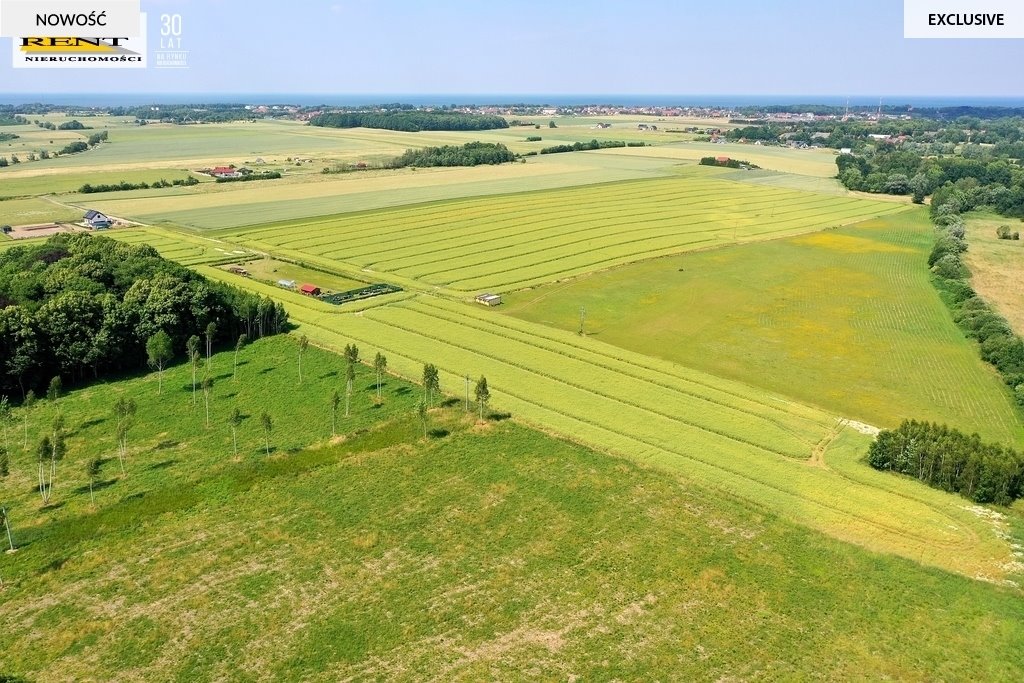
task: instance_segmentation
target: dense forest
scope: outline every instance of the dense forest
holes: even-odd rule
[[[234,342],[242,332],[252,337],[279,332],[288,325],[285,309],[269,300],[208,280],[179,264],[164,259],[149,245],[131,245],[107,238],[80,233],[55,236],[40,245],[14,247],[0,254],[0,395],[23,397],[28,390],[41,391],[55,375],[71,381],[142,367],[147,359],[146,343],[160,331],[168,336],[173,354],[183,353],[187,338],[212,332],[212,342]]]
[[[405,110],[389,111],[338,112],[326,113],[313,117],[309,123],[313,126],[341,128],[361,127],[409,132],[430,131],[466,131],[487,130],[508,128],[508,124],[504,118],[500,116],[469,114],[454,112]]]
[[[503,144],[473,142],[460,146],[427,147],[420,149],[410,149],[392,161],[390,165],[395,168],[412,167],[464,166],[493,165],[510,162],[516,160],[516,155]]]
[[[876,469],[898,472],[909,475],[933,487],[960,494],[975,502],[1008,505],[1024,494],[1024,462],[1020,454],[1011,449],[982,442],[977,434],[967,435],[945,426],[927,422],[905,421],[895,430],[883,430],[871,446],[868,457],[869,464]]]

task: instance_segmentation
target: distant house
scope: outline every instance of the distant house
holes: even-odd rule
[[[240,177],[241,173],[237,169],[230,167],[215,167],[210,171],[210,175],[219,178],[225,178]]]
[[[726,164],[730,161],[730,157],[726,156],[718,156],[715,161],[719,164]]]
[[[475,297],[475,302],[488,306],[493,306],[500,305],[502,302],[501,296],[491,293],[482,293]]]
[[[321,296],[321,289],[315,285],[309,284],[304,284],[299,287],[299,291],[303,294],[310,296]]]
[[[845,147],[840,149],[840,154],[845,155],[852,154],[852,149],[847,147]]]
[[[245,269],[236,265],[231,265],[226,269],[230,272],[234,274],[240,275],[244,277],[249,277],[249,272]]]
[[[104,214],[94,210],[88,210],[84,216],[85,221],[91,229],[100,230],[111,228],[112,223],[111,219]]]
[[[293,290],[296,288],[296,282],[293,280],[287,280],[283,279],[277,281],[277,285],[283,288]]]

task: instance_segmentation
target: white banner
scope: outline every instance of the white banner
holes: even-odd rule
[[[139,37],[140,0],[0,0],[0,36],[18,38],[26,36],[41,37],[62,37],[73,36],[86,38]]]
[[[1024,0],[904,0],[904,38],[920,39],[1024,39]]]

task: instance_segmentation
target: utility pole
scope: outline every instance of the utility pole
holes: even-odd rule
[[[466,388],[466,407],[465,409],[468,414],[470,408],[470,377],[468,374],[465,376]]]
[[[585,307],[580,307],[580,317],[579,330],[578,334],[581,336],[585,336],[585,329],[586,311]]]

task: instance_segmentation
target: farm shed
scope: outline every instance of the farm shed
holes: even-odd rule
[[[88,210],[85,215],[84,219],[90,228],[96,230],[106,229],[110,227],[113,222],[104,214],[94,210]]]
[[[475,298],[476,302],[488,306],[495,306],[502,303],[501,296],[491,293],[481,293]]]
[[[249,276],[249,272],[244,268],[236,265],[232,265],[227,268],[228,271],[235,274],[247,277]]]
[[[283,279],[277,281],[277,285],[281,287],[286,289],[290,289],[294,290],[296,287],[296,282],[293,280],[287,280]]]
[[[320,296],[321,292],[320,288],[314,285],[310,284],[304,284],[299,287],[300,292],[306,295],[311,296]]]

